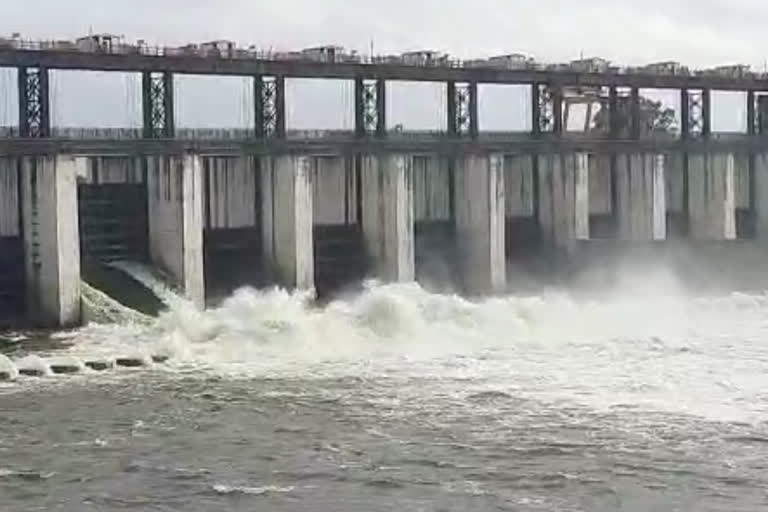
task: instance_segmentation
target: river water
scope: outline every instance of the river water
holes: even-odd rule
[[[270,511],[499,510],[540,511],[767,511],[768,507],[768,296],[736,294],[692,298],[665,279],[660,284],[643,279],[626,288],[592,298],[556,292],[471,302],[453,296],[429,294],[416,286],[369,286],[365,292],[314,308],[300,295],[242,290],[217,308],[200,314],[181,302],[151,325],[95,325],[57,336],[69,344],[65,349],[34,349],[41,365],[51,357],[167,353],[170,361],[150,367],[20,379],[0,385],[0,509],[4,512],[42,510]],[[26,355],[21,351],[9,355],[16,363]]]

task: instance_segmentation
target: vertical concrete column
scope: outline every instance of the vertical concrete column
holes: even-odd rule
[[[249,227],[255,225],[256,211],[255,207],[257,184],[256,170],[253,157],[247,156],[237,157],[208,157],[204,159],[204,169],[207,198],[204,216],[207,223],[205,228],[222,229]]]
[[[504,159],[504,173],[506,212],[506,218],[531,217],[534,213],[534,198],[533,161],[530,155],[506,155]]]
[[[12,157],[0,157],[0,237],[15,237],[19,236],[19,205],[18,162],[16,158]]]
[[[410,171],[412,178],[414,218],[416,222],[423,221],[450,221],[451,217],[450,211],[451,195],[449,162],[447,158],[435,156],[415,156],[410,159],[412,167]]]
[[[611,155],[593,155],[589,160],[589,193],[590,215],[599,216],[607,216],[612,214],[613,210],[612,199],[612,180]]]
[[[306,156],[289,155],[285,156],[263,158],[261,162],[262,198],[262,224],[264,260],[274,281],[286,287],[310,290],[314,288],[314,269],[312,159]]]
[[[380,278],[392,282],[409,282],[415,280],[413,183],[412,176],[412,160],[410,156],[398,155],[370,156],[366,155],[361,157],[362,225],[366,247],[376,273]]]
[[[84,165],[84,159],[62,156],[24,157],[22,161],[22,181],[23,223],[28,311],[37,325],[55,327],[77,325],[80,321],[80,261],[77,196],[77,182],[78,168]]]
[[[734,159],[733,154],[727,153],[719,154],[690,154],[688,161],[689,224],[690,230],[690,237],[694,239],[717,240],[731,240],[736,238],[735,203],[734,170]]]
[[[571,249],[577,240],[589,239],[589,174],[588,155],[584,153],[573,154],[556,154],[539,156],[539,218],[543,239],[557,248]]]
[[[502,292],[506,288],[505,210],[504,157],[496,154],[488,156],[468,155],[457,160],[455,175],[455,206],[456,240],[464,285],[467,292],[474,294]]]
[[[757,153],[754,158],[754,187],[755,229],[755,234],[757,239],[764,243],[768,241],[768,153]]]
[[[205,299],[203,256],[203,178],[201,157],[194,154],[187,154],[182,156],[164,157],[147,157],[147,183],[150,257],[153,264],[165,273],[183,292],[186,297],[200,307],[204,307]]]
[[[324,156],[313,158],[312,172],[313,196],[313,221],[315,225],[334,225],[355,224],[357,220],[357,192],[356,175],[347,158],[339,156]]]
[[[616,156],[616,187],[619,239],[635,241],[664,240],[666,236],[666,183],[664,173],[664,156],[655,154],[621,154]]]

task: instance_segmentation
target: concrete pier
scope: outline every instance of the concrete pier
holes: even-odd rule
[[[185,296],[201,308],[205,301],[203,258],[203,185],[202,164],[200,156],[193,154],[180,156],[147,158],[147,182],[150,258],[153,264],[166,273],[183,292]]]
[[[207,219],[206,227],[214,229],[228,229],[254,226],[256,222],[257,179],[255,161],[253,157],[244,156],[240,157],[207,157],[204,161],[204,168],[207,175],[206,180],[208,188]]]
[[[314,289],[312,161],[310,157],[290,155],[275,157],[266,157],[261,160],[262,220],[262,228],[264,259],[273,281],[284,286],[301,289]]]
[[[760,153],[755,155],[754,160],[754,186],[755,216],[755,235],[757,239],[764,243],[768,241],[768,153]]]
[[[412,157],[412,162],[414,218],[416,222],[426,221],[430,222],[451,220],[451,210],[450,177],[449,162],[447,158],[435,156],[423,156],[419,155]]]
[[[533,158],[529,155],[505,155],[504,160],[504,180],[506,211],[506,218],[512,218],[531,217],[534,213],[534,195],[533,170]]]
[[[80,321],[80,260],[76,177],[85,160],[68,156],[41,156],[22,158],[22,185],[23,225],[28,316],[39,326],[59,327],[77,325]]]
[[[320,156],[312,159],[313,223],[317,225],[332,225],[353,224],[357,222],[357,194],[356,175],[350,159],[338,156]]]
[[[542,155],[538,157],[539,189],[539,219],[543,240],[555,247],[568,250],[573,248],[576,241],[589,239],[589,174],[588,155],[584,153]]]
[[[396,282],[408,282],[415,280],[414,211],[414,190],[412,174],[412,161],[409,156],[401,155],[374,156],[366,155],[361,158],[362,222],[365,244],[376,275],[385,281]]]
[[[618,237],[623,240],[636,241],[664,240],[666,236],[666,186],[663,155],[644,153],[616,155],[616,195],[617,201],[616,210],[618,225]]]
[[[734,156],[730,153],[718,153],[714,154],[690,154],[688,158],[688,193],[689,235],[691,239],[706,240],[732,240],[736,238],[734,169]]]
[[[495,293],[503,291],[506,286],[505,221],[505,208],[504,159],[502,155],[495,154],[488,156],[469,155],[457,160],[455,175],[455,204],[456,240],[464,290],[472,294]]]
[[[5,157],[0,159],[0,237],[15,237],[19,236],[19,201],[18,194],[19,188],[18,177],[18,158]]]

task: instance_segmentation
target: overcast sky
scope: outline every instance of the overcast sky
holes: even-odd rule
[[[616,62],[635,64],[658,60],[679,60],[694,67],[743,62],[762,70],[768,57],[768,38],[763,27],[768,15],[768,3],[764,0],[474,0],[387,0],[276,0],[135,0],[128,2],[85,0],[0,0],[0,34],[18,32],[32,38],[74,38],[92,31],[123,34],[128,38],[173,45],[222,38],[266,48],[295,49],[322,44],[337,44],[368,53],[372,42],[376,53],[392,53],[423,48],[442,50],[462,58],[523,51],[543,61],[566,61],[580,56],[600,55]],[[127,79],[120,78],[117,85],[99,78],[95,93],[118,89],[120,115],[125,117]],[[229,82],[228,97],[237,96],[230,108],[238,111],[243,102],[242,84]],[[61,80],[59,86],[68,99],[79,84]],[[422,94],[436,105],[442,105],[437,88]],[[345,102],[342,83],[330,96],[332,101]],[[183,104],[179,114],[209,119],[209,113],[191,115]],[[406,110],[422,109],[424,101],[414,101]],[[9,79],[6,74],[0,74],[0,93]],[[194,110],[195,101],[185,98],[179,101],[193,104],[187,109]],[[439,119],[439,111],[426,117]],[[238,112],[231,122],[244,117]],[[303,92],[309,98],[319,93]],[[295,99],[302,105],[310,100]],[[209,110],[213,117],[220,109]]]

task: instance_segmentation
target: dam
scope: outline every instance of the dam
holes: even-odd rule
[[[768,124],[767,79],[754,75],[680,74],[644,71],[629,74],[612,69],[504,69],[456,64],[420,65],[405,63],[292,61],[224,55],[180,55],[169,52],[78,51],[39,47],[0,48],[0,66],[16,70],[19,122],[0,133],[0,318],[26,317],[35,326],[71,326],[80,323],[80,280],[90,266],[124,260],[147,262],[200,308],[244,285],[260,288],[275,285],[330,294],[368,278],[437,286],[450,281],[453,288],[475,297],[514,290],[527,271],[555,274],[581,260],[628,247],[659,247],[682,241],[722,248],[759,247],[768,234],[768,146],[764,133]],[[52,126],[49,75],[54,70],[89,70],[140,73],[143,127],[139,130],[57,129]],[[244,76],[251,80],[255,108],[251,130],[194,130],[175,126],[173,77],[182,74]],[[353,84],[354,130],[308,133],[287,128],[285,82],[292,78],[347,80]],[[388,129],[387,86],[396,81],[437,82],[446,86],[446,126],[438,134]],[[483,84],[520,85],[528,89],[530,131],[510,133],[481,131],[479,89]],[[674,90],[680,101],[680,129],[658,132],[641,113],[646,89]],[[746,129],[737,135],[712,131],[713,91],[743,92]],[[573,102],[593,97],[609,121],[586,132],[569,129]]]

